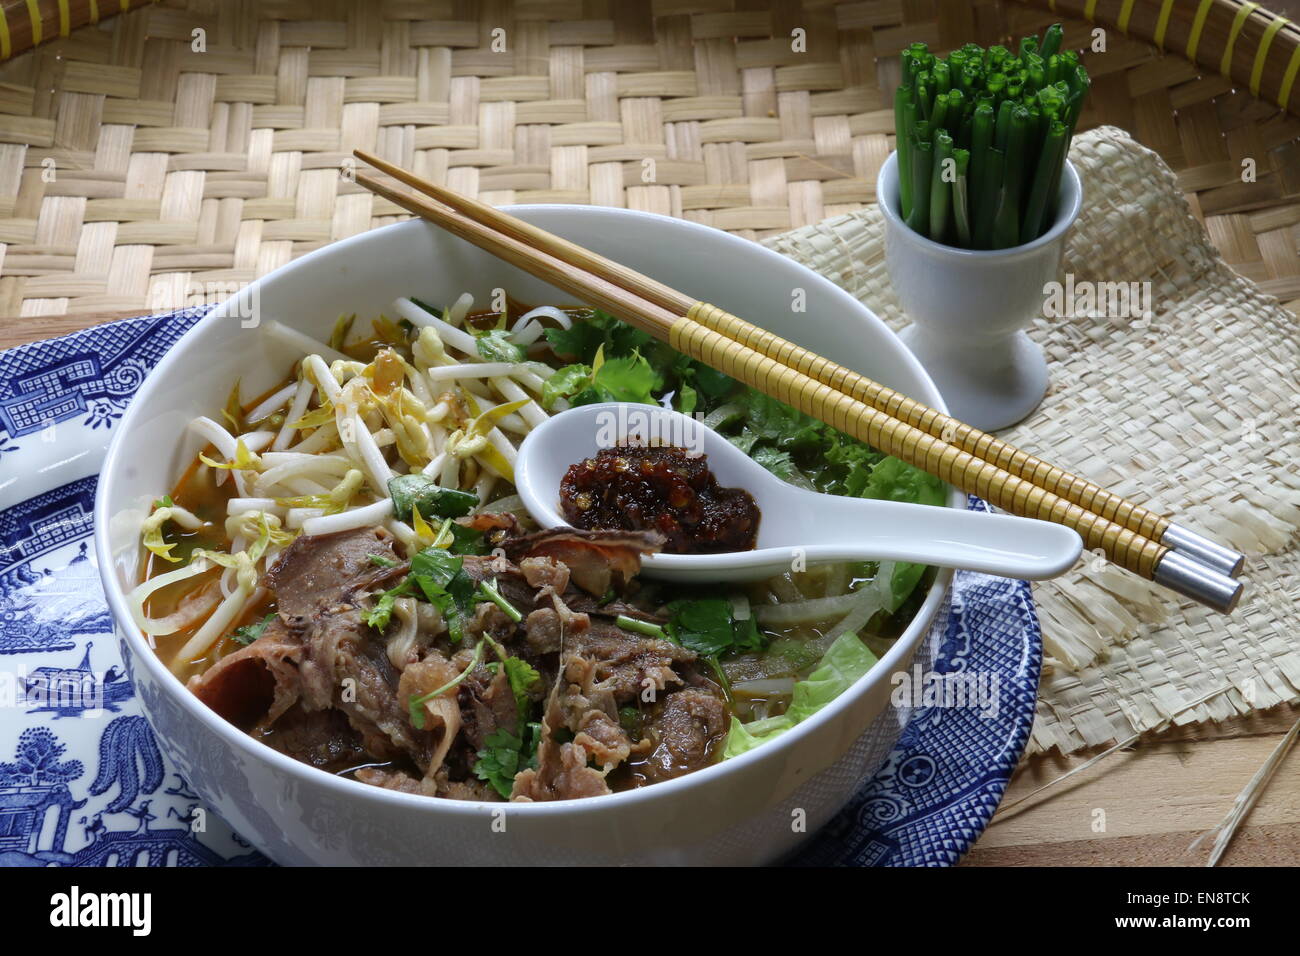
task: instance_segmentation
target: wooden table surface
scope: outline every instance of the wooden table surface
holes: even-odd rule
[[[1023,760],[990,827],[963,861],[962,866],[1047,865],[1204,865],[1209,855],[1208,845],[1189,853],[1190,843],[1225,817],[1235,799],[1300,715],[1300,708],[1282,707],[1229,722],[1177,729],[1159,737],[1149,737],[1130,750],[1113,753],[1086,770],[1010,809],[1006,805],[1085,762],[1091,753]],[[1300,865],[1300,748],[1298,744],[1265,790],[1220,865]],[[131,314],[102,312],[53,316],[0,318],[0,349],[64,334]]]

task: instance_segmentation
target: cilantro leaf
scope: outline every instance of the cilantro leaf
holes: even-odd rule
[[[463,569],[463,557],[442,549],[430,547],[418,553],[411,561],[410,579],[429,602],[438,608],[448,627],[450,640],[455,644],[462,639],[474,597],[475,586]]]
[[[591,382],[601,401],[631,402],[645,404],[657,404],[651,390],[656,386],[656,374],[645,357],[635,349],[630,355],[607,359],[592,373]]]
[[[526,724],[522,735],[517,735],[505,728],[500,728],[485,739],[483,749],[478,751],[474,771],[478,778],[487,782],[504,798],[508,799],[512,791],[515,776],[519,771],[535,765],[537,748],[540,737],[540,723],[531,722]]]
[[[231,635],[232,640],[242,645],[247,646],[261,637],[270,623],[277,615],[273,612],[268,614],[259,621],[237,628]]]
[[[541,674],[523,659],[515,657],[506,657],[503,663],[507,679],[515,697],[519,715],[521,719],[526,712],[530,702],[529,690],[541,682]]]
[[[497,587],[495,580],[491,581],[484,580],[480,582],[474,596],[480,600],[493,603],[512,621],[517,624],[523,620],[523,614],[509,602],[501,593]]]
[[[732,602],[724,598],[709,599],[676,601],[669,604],[670,619],[664,629],[674,641],[704,657],[718,657],[727,653],[762,649],[764,639],[753,618],[739,621],[734,618]]]
[[[387,488],[394,505],[394,516],[399,520],[410,522],[413,517],[413,508],[417,508],[423,517],[430,518],[435,516],[440,518],[459,517],[469,514],[479,503],[478,496],[472,493],[442,487],[432,478],[417,472],[395,476],[389,479]]]
[[[388,627],[397,597],[411,595],[411,581],[408,577],[394,587],[384,592],[365,615],[367,625],[377,630],[382,631]]]
[[[486,533],[453,521],[448,528],[453,540],[449,549],[455,554],[485,555],[491,552]]]

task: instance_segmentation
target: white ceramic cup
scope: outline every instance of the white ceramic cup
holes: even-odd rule
[[[913,322],[900,336],[938,386],[953,416],[984,431],[1007,427],[1023,419],[1038,406],[1048,387],[1047,365],[1041,349],[1023,330],[1043,306],[1047,284],[1058,280],[1065,236],[1080,211],[1082,195],[1080,180],[1071,163],[1065,162],[1052,228],[1032,242],[1001,250],[968,250],[937,243],[911,230],[901,218],[896,152],[886,160],[877,180],[877,198],[885,223],[887,268],[900,303]]]

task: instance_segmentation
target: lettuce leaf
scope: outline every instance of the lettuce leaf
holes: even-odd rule
[[[805,720],[824,707],[870,670],[879,660],[855,634],[846,633],[835,640],[825,653],[820,664],[806,679],[796,682],[790,704],[785,715],[797,723]]]
[[[835,640],[825,653],[819,666],[806,678],[795,683],[790,706],[783,715],[743,724],[733,717],[723,753],[723,760],[739,755],[777,736],[813,715],[841,694],[874,666],[878,659],[855,634],[845,633]]]
[[[522,362],[525,357],[525,349],[511,340],[510,332],[503,328],[486,331],[475,335],[477,352],[486,362],[500,362],[513,363]]]

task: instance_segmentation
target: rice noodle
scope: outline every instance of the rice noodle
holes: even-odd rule
[[[511,341],[520,346],[527,348],[540,339],[546,330],[539,322],[531,321],[521,328],[517,325],[510,335]]]
[[[189,429],[211,444],[223,458],[229,461],[236,457],[236,442],[234,437],[223,427],[215,421],[204,416],[198,416],[188,424]]]
[[[278,390],[245,414],[245,420],[251,423],[256,423],[263,420],[282,409],[296,393],[298,383],[292,382]]]
[[[848,614],[833,627],[828,630],[827,634],[837,637],[847,632],[856,633],[863,629],[877,612],[887,609],[892,598],[890,584],[895,562],[885,561],[880,564],[878,572],[873,580],[862,585],[854,595],[857,599]]]
[[[127,596],[127,602],[136,626],[149,638],[150,647],[155,646],[153,636],[171,633],[170,631],[157,629],[161,623],[146,616],[144,612],[144,605],[154,592],[171,584],[208,571],[213,565],[201,556],[188,565],[147,579],[133,589]]]
[[[326,344],[275,320],[269,320],[261,324],[267,333],[296,349],[301,354],[314,354],[327,358],[332,362],[337,360],[350,361],[349,357]]]
[[[285,517],[285,527],[293,529],[300,529],[306,520],[319,516],[324,515],[324,508],[305,508],[292,508],[288,509]]]
[[[854,609],[855,603],[861,600],[861,591],[836,596],[817,598],[791,603],[764,606],[754,610],[754,616],[761,624],[773,626],[784,626],[809,623],[826,620],[847,614]]]
[[[539,306],[523,314],[511,328],[511,340],[517,344],[528,348],[545,333],[545,327],[538,319],[549,318],[566,330],[572,327],[572,319],[556,306]]]
[[[513,374],[513,378],[536,394],[541,395],[546,379],[533,369],[539,363],[525,363]]]
[[[767,678],[733,682],[730,687],[734,695],[745,697],[757,697],[788,696],[793,693],[795,681],[791,676],[786,678]]]
[[[405,668],[418,636],[418,624],[414,598],[402,597],[394,600],[392,616],[398,620],[398,625],[387,637],[386,652],[391,664],[399,671]]]
[[[387,494],[387,484],[393,473],[384,458],[373,436],[360,417],[354,413],[353,417],[357,425],[355,441],[363,471],[367,472],[375,491],[379,494]]]
[[[406,549],[411,549],[416,543],[416,533],[410,525],[394,518],[389,518],[383,525]]]
[[[296,384],[293,398],[279,432],[271,445],[272,450],[280,451],[286,448],[297,430],[291,427],[291,423],[298,421],[305,415],[313,390],[311,383],[304,375]]]
[[[228,631],[233,623],[243,612],[254,587],[247,579],[242,579],[236,590],[222,601],[193,636],[178,652],[175,659],[176,663],[189,663],[210,649],[215,642]]]
[[[237,441],[242,441],[249,452],[256,453],[268,447],[277,434],[275,432],[262,430],[245,433],[239,436]]]
[[[443,461],[441,474],[438,479],[439,484],[444,487],[451,488],[458,488],[459,464],[459,459],[453,455],[445,455]]]
[[[304,361],[305,367],[309,370],[318,390],[324,398],[333,404],[337,405],[341,394],[341,388],[333,373],[319,354],[309,354]]]
[[[546,412],[517,384],[509,378],[504,376],[491,378],[491,382],[508,402],[513,402],[527,400],[528,404],[521,407],[518,412],[530,429],[538,427],[549,418]]]
[[[227,503],[227,515],[232,516],[241,514],[251,511],[262,511],[280,514],[283,510],[277,503],[274,498],[262,497],[252,497],[250,498],[230,498]]]
[[[293,463],[315,462],[320,464],[323,470],[327,468],[331,470],[341,469],[340,474],[346,471],[351,465],[346,456],[336,453],[318,454],[309,454],[291,451],[268,452],[262,456],[262,460],[268,471],[275,467]]]
[[[432,327],[443,340],[445,344],[450,345],[469,355],[477,355],[477,346],[474,338],[471,334],[444,321],[415,304],[408,298],[399,298],[393,302],[393,309],[413,324],[420,327]]]
[[[254,492],[260,496],[268,496],[271,489],[289,479],[297,477],[310,477],[341,478],[353,465],[351,461],[341,456],[320,456],[302,455],[293,460],[275,465],[260,474],[254,484]]]
[[[440,473],[447,456],[445,452],[438,452],[422,470],[423,474],[430,477],[434,477]]]
[[[554,306],[545,305],[536,307],[520,316],[512,328],[512,333],[519,332],[529,322],[544,317],[551,318],[562,328],[568,331],[572,326],[572,319],[562,310]]]
[[[227,462],[234,461],[237,456],[236,439],[223,427],[215,421],[204,416],[200,416],[190,421],[188,428],[210,443]],[[219,469],[214,478],[215,483],[219,486],[225,482],[227,471],[232,477],[240,496],[247,495],[241,471],[237,469]]]
[[[290,493],[285,497],[322,495],[328,493],[329,487],[319,482],[303,477],[290,477],[281,482],[279,487]]]
[[[490,514],[500,514],[524,511],[524,504],[521,497],[515,493],[482,505],[476,511],[477,513]]]
[[[461,364],[443,365],[428,369],[425,374],[429,381],[435,385],[444,384],[453,380],[467,378],[488,378],[509,375],[517,368],[519,363],[499,362],[479,362]]]
[[[393,504],[392,499],[387,497],[371,504],[332,515],[323,515],[310,518],[303,522],[302,529],[308,535],[328,534],[372,526],[380,523],[392,514]]]
[[[288,449],[290,452],[307,454],[320,451],[339,439],[336,428],[333,424],[328,424],[316,429],[308,438]]]
[[[463,292],[448,310],[448,321],[454,325],[459,325],[463,323],[474,303],[474,297],[468,292]]]

